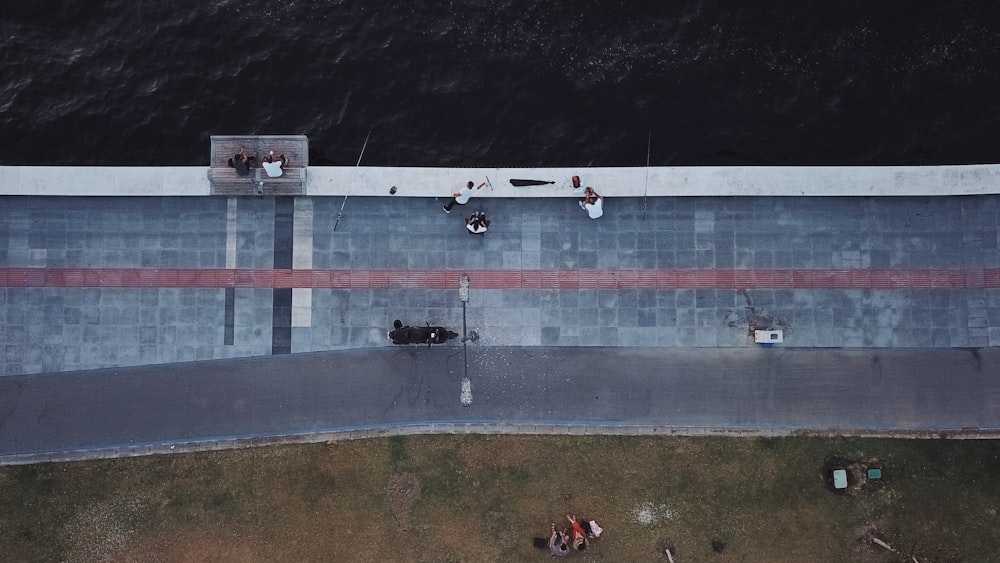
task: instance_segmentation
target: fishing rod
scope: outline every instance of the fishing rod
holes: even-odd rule
[[[642,220],[645,221],[647,205],[648,185],[650,161],[651,132],[647,141],[647,153],[646,176],[646,184],[644,190],[642,214]],[[669,166],[677,155],[679,152],[675,150],[662,166]]]
[[[343,201],[342,205],[338,213],[333,231],[336,231],[342,216],[348,197],[346,193]],[[355,167],[359,167],[371,133],[370,129],[367,135],[357,162]]]

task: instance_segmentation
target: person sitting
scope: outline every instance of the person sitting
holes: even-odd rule
[[[585,190],[584,199],[579,202],[580,206],[587,211],[590,218],[595,219],[600,218],[603,214],[603,197],[599,194],[591,187],[587,186]]]
[[[568,555],[570,552],[567,542],[569,538],[567,534],[557,531],[554,522],[551,526],[551,534],[549,542],[549,547],[553,557],[562,557]]]
[[[282,154],[278,155],[276,160],[274,156],[274,151],[270,151],[269,155],[264,157],[262,165],[269,177],[280,177],[283,173],[282,168],[287,165],[287,158]]]
[[[470,235],[475,235],[484,236],[490,224],[490,222],[482,211],[477,211],[466,220],[467,229]]]
[[[248,154],[246,148],[241,148],[240,152],[235,154],[232,158],[228,159],[228,165],[236,169],[237,174],[240,176],[247,176],[254,163],[256,160],[256,156]]]
[[[575,515],[571,516],[567,515],[567,519],[569,519],[572,524],[573,531],[572,534],[572,546],[578,551],[582,551],[586,550],[588,544],[587,541],[587,534],[582,527],[581,522],[577,519]]]

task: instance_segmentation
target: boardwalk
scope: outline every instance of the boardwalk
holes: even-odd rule
[[[447,216],[433,198],[352,198],[335,233],[340,199],[298,197],[164,198],[2,198],[0,220],[0,360],[5,375],[0,381],[0,462],[67,459],[399,432],[552,432],[681,433],[940,432],[994,437],[1000,427],[997,351],[1000,340],[999,195],[967,197],[871,198],[650,198],[644,217],[642,198],[608,198],[604,218],[590,221],[571,198],[539,200],[481,198]],[[393,319],[462,327],[457,281],[465,273],[473,280],[466,320],[482,337],[469,345],[470,407],[459,401],[465,354],[455,342],[433,349],[389,346],[385,334]],[[482,207],[494,221],[486,238],[466,236],[461,216]],[[785,340],[770,351],[753,344],[748,332],[756,327],[781,329]]]
[[[473,280],[467,320],[483,337],[478,346],[651,346],[675,348],[753,348],[748,335],[752,326],[782,329],[785,348],[842,347],[980,347],[1000,345],[1000,301],[996,196],[922,198],[651,198],[643,221],[641,198],[609,198],[605,218],[590,221],[573,200],[475,199],[462,211],[446,216],[432,198],[351,198],[337,232],[332,230],[342,200],[331,198],[4,198],[0,226],[0,313],[5,321],[0,361],[6,375],[314,351],[383,347],[392,319],[460,326],[462,318],[456,283],[463,272]],[[465,236],[461,214],[482,205],[495,221],[486,238]]]

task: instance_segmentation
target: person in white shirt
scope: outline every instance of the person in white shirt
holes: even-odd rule
[[[474,182],[470,181],[460,191],[453,194],[453,199],[447,205],[443,206],[443,210],[447,213],[449,213],[455,204],[463,205],[466,204],[476,191],[483,187],[486,183],[484,182],[475,187]]]
[[[595,219],[600,218],[603,214],[603,197],[599,194],[591,187],[587,187],[585,190],[585,198],[578,203],[583,209],[587,211],[590,218]]]
[[[466,226],[470,235],[475,235],[484,236],[490,224],[490,222],[482,211],[478,211],[466,220]]]
[[[287,158],[282,154],[278,155],[277,160],[273,155],[273,150],[270,155],[264,157],[262,164],[263,167],[269,177],[280,177],[283,173],[282,168],[287,165]]]

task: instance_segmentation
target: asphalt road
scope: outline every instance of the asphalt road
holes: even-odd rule
[[[561,425],[608,430],[638,426],[662,428],[665,432],[746,430],[774,433],[812,432],[975,431],[984,435],[1000,435],[1000,352],[996,349],[721,349],[488,347],[471,344],[469,350],[472,403],[465,407],[459,400],[464,371],[462,346],[391,348],[186,363],[0,378],[0,462],[68,458],[66,453],[170,444],[229,443],[233,441],[434,423],[517,425]]]

